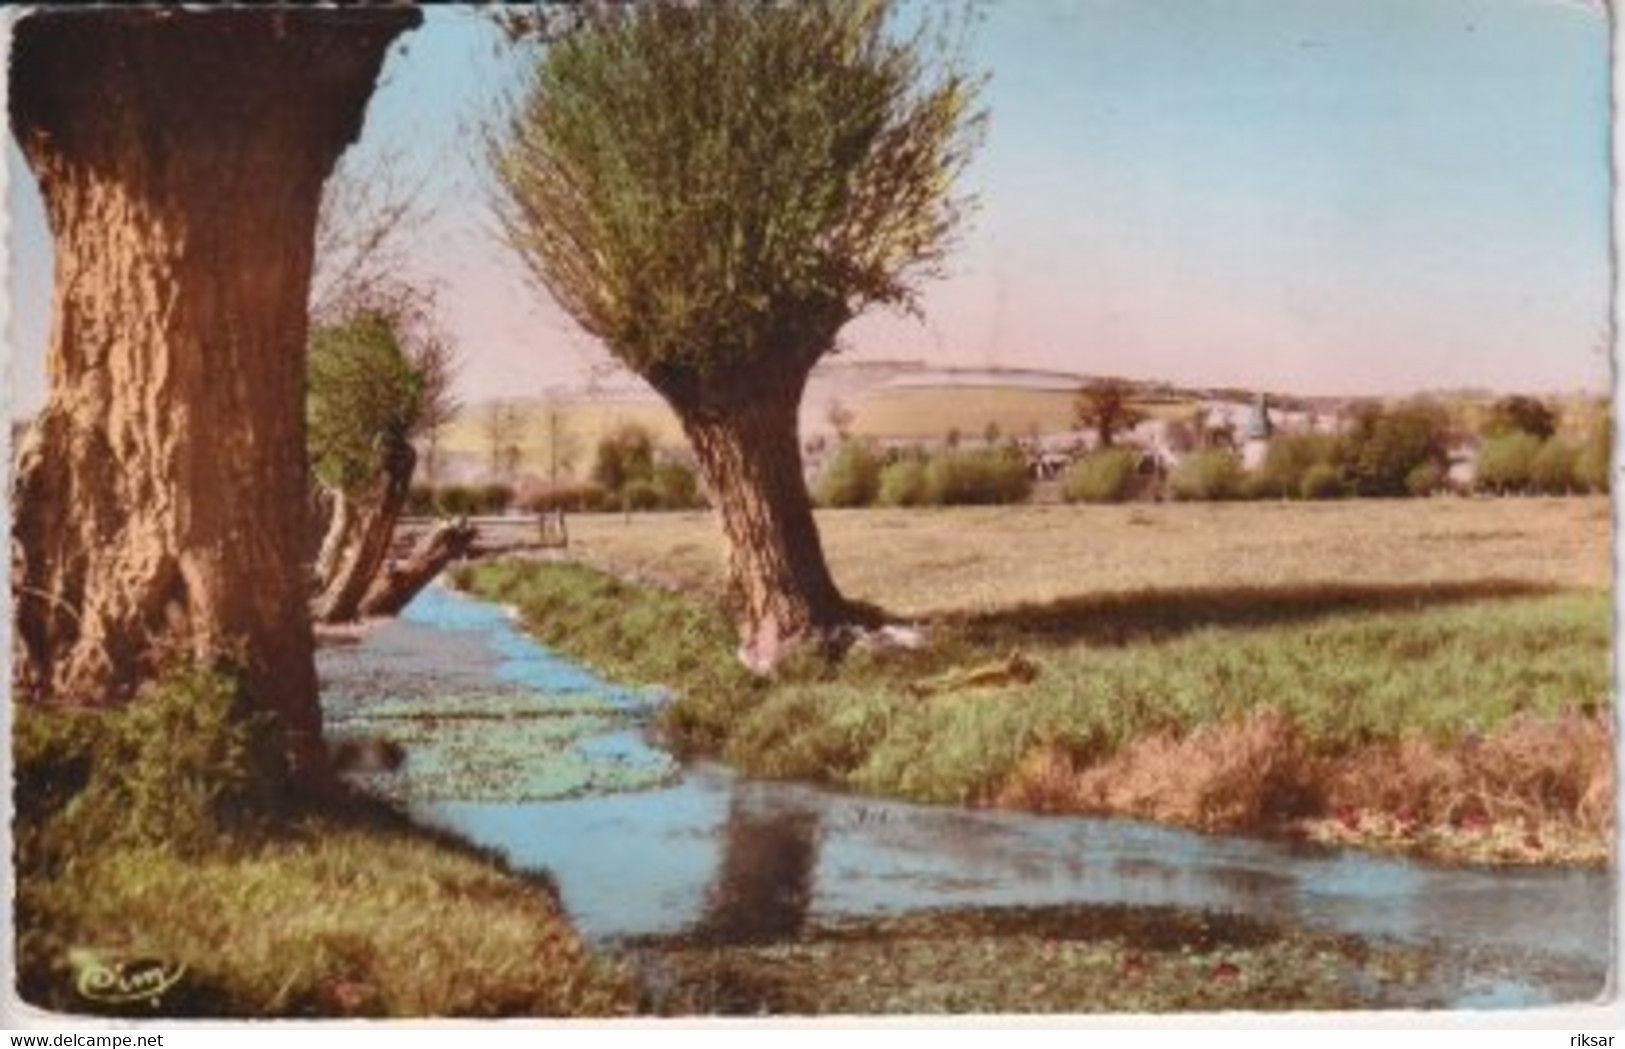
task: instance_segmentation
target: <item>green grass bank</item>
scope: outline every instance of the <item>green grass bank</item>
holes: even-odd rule
[[[264,760],[255,742],[277,737],[243,710],[229,682],[212,675],[185,673],[169,677],[122,710],[98,713],[16,708],[15,928],[19,993],[35,1006],[64,1013],[154,1016],[254,1017],[609,1016],[631,1013],[639,1001],[635,978],[625,968],[589,953],[565,919],[548,884],[513,873],[490,855],[412,826],[390,809],[360,799],[290,802],[274,763]]]
[[[1613,773],[1609,668],[1611,633],[1608,595],[1497,581],[1168,589],[1097,593],[1041,604],[931,617],[922,650],[856,649],[837,665],[809,659],[764,682],[734,664],[734,634],[719,608],[706,599],[632,584],[582,565],[514,561],[481,565],[458,574],[459,584],[486,598],[515,606],[533,635],[615,680],[668,687],[674,696],[662,724],[678,752],[714,754],[749,775],[821,781],[847,789],[925,801],[1141,817],[1213,831],[1286,833],[1466,859],[1523,862],[1605,862],[1611,845]]]

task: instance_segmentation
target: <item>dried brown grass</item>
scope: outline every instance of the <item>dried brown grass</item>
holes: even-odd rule
[[[1332,813],[1365,810],[1392,814],[1405,821],[1456,827],[1478,824],[1515,823],[1529,827],[1556,822],[1594,835],[1612,832],[1615,787],[1614,746],[1610,723],[1605,717],[1572,714],[1552,720],[1521,716],[1480,739],[1472,737],[1448,748],[1418,737],[1367,748],[1332,762],[1326,777],[1326,797]]]
[[[1394,847],[1461,858],[1532,862],[1606,859],[1613,847],[1615,771],[1612,723],[1602,714],[1548,718],[1520,717],[1483,737],[1445,746],[1419,737],[1363,746],[1339,755],[1314,755],[1289,719],[1273,711],[1235,723],[1204,726],[1182,737],[1164,733],[1138,739],[1105,756],[1095,756],[1052,743],[1031,750],[995,795],[995,805],[1025,809],[1090,813],[1168,822],[1208,831],[1291,832],[1327,840]]]
[[[906,618],[978,613],[1103,594],[1155,590],[1460,584],[1486,580],[1598,590],[1611,586],[1611,517],[1606,497],[1583,498],[1367,500],[1321,503],[1151,504],[821,511],[817,521],[831,569],[846,595]],[[661,513],[642,515],[585,515],[571,519],[571,556],[623,577],[646,578],[680,590],[720,596],[725,566],[720,528],[710,513]]]
[[[996,804],[1049,811],[1078,811],[1170,822],[1206,830],[1246,829],[1312,814],[1323,806],[1321,764],[1312,758],[1297,727],[1283,715],[1269,711],[1237,723],[1202,726],[1184,736],[1161,732],[1132,741],[1097,762],[1053,744],[1038,748],[1023,761],[997,795]]]

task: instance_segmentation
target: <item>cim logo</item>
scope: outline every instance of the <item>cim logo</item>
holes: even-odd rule
[[[77,970],[75,989],[84,1000],[106,1004],[122,1004],[146,1001],[157,1007],[163,994],[176,985],[187,970],[184,965],[171,966],[159,959],[141,958],[125,960],[105,960],[78,951],[81,955],[73,961]]]

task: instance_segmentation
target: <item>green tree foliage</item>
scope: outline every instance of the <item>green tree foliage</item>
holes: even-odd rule
[[[922,457],[912,455],[888,464],[881,471],[877,500],[880,505],[890,507],[914,507],[927,505],[929,497],[929,488],[926,475],[926,462]]]
[[[1303,474],[1300,485],[1300,493],[1305,500],[1324,500],[1341,498],[1349,494],[1348,487],[1341,471],[1332,463],[1322,462],[1311,465]]]
[[[1602,415],[1593,424],[1578,452],[1575,464],[1575,481],[1582,489],[1593,492],[1608,492],[1610,487],[1613,435],[1613,424],[1610,416]]]
[[[1443,488],[1445,481],[1445,472],[1438,462],[1430,460],[1417,464],[1406,477],[1405,486],[1406,494],[1416,497],[1425,497],[1435,494]]]
[[[650,478],[639,477],[629,481],[620,491],[620,507],[626,511],[652,511],[660,508],[660,495]]]
[[[1477,484],[1482,489],[1503,494],[1526,491],[1532,486],[1534,466],[1543,442],[1532,434],[1518,431],[1485,440],[1480,449],[1477,466]]]
[[[1576,473],[1579,452],[1574,446],[1553,436],[1543,442],[1530,465],[1530,482],[1533,489],[1544,494],[1561,495],[1573,492],[1577,486]]]
[[[1416,400],[1391,408],[1374,405],[1362,405],[1354,414],[1353,423],[1340,442],[1338,459],[1356,494],[1364,496],[1400,496],[1408,494],[1407,482],[1418,468],[1429,463],[1436,464],[1442,473],[1448,462],[1450,423],[1446,409],[1430,401]]]
[[[479,516],[505,513],[513,503],[514,493],[513,488],[500,483],[492,482],[473,486],[457,485],[447,485],[427,490],[426,495],[431,511],[451,517]]]
[[[421,422],[426,390],[425,375],[409,358],[389,317],[369,311],[314,330],[310,338],[308,372],[308,436],[314,475],[323,486],[354,496],[362,495],[376,485],[391,456],[411,439]]]
[[[772,5],[740,0],[693,4],[653,0],[634,11],[611,11],[547,49],[525,103],[491,145],[491,163],[507,198],[500,212],[507,237],[541,282],[569,313],[639,374],[693,371],[704,376],[786,355],[821,356],[832,348],[834,331],[870,303],[913,303],[918,277],[938,270],[962,207],[947,191],[975,142],[971,83],[955,71],[934,80],[927,70],[924,40],[900,40],[886,31],[887,3],[869,1]]]
[[[1536,398],[1522,395],[1512,395],[1499,400],[1492,405],[1483,427],[1484,436],[1495,437],[1518,433],[1528,434],[1542,440],[1550,439],[1557,431],[1558,415],[1554,409]]]
[[[1019,504],[1030,495],[1032,483],[1024,460],[1007,449],[946,450],[931,458],[925,469],[926,500],[931,506]]]
[[[631,483],[637,481],[651,481],[654,473],[654,445],[652,436],[646,429],[635,424],[625,424],[606,435],[598,444],[591,473],[592,480],[612,496],[617,496]]]
[[[628,423],[618,428],[603,438],[597,447],[591,477],[608,508],[631,510],[688,509],[704,504],[694,472],[683,464],[658,457],[652,434],[642,426]]]
[[[1137,469],[1139,456],[1129,449],[1119,448],[1105,448],[1092,453],[1072,465],[1066,472],[1062,481],[1062,496],[1069,502],[1104,503],[1124,502],[1134,495],[1138,481]]]
[[[686,465],[669,460],[657,462],[650,479],[659,507],[674,510],[699,508],[705,505],[695,472]]]
[[[1196,501],[1233,499],[1242,495],[1245,477],[1240,457],[1228,449],[1206,448],[1193,453],[1182,460],[1169,477],[1169,485],[1176,499]]]
[[[1317,465],[1333,463],[1336,452],[1336,439],[1327,434],[1282,434],[1271,439],[1264,457],[1248,483],[1249,494],[1264,498],[1293,498],[1302,495],[1304,479],[1309,470]]]
[[[413,440],[443,424],[457,408],[450,392],[452,365],[449,344],[435,326],[428,301],[404,287],[400,295],[379,298],[311,331],[307,367],[307,437],[316,481],[326,490],[320,508],[325,517],[325,535],[315,559],[313,575],[317,594],[312,614],[322,623],[354,620],[388,560],[397,520],[408,501],[417,461]]]
[[[952,187],[979,140],[982,120],[973,108],[976,89],[931,32],[899,33],[890,25],[886,0],[827,0],[790,4],[721,0],[701,4],[652,0],[634,5],[592,5],[580,29],[546,47],[524,98],[490,141],[489,157],[503,199],[498,213],[507,239],[552,298],[673,406],[696,453],[730,543],[729,582],[742,616],[745,661],[766,670],[799,641],[860,615],[838,592],[825,562],[801,469],[795,422],[808,375],[848,321],[874,306],[914,307],[923,281],[938,274],[966,209]]]
[[[1117,379],[1100,379],[1091,383],[1079,392],[1074,404],[1074,414],[1079,427],[1096,431],[1101,447],[1111,447],[1117,435],[1134,427],[1145,419],[1145,414],[1129,404],[1131,391],[1127,383]]]
[[[875,502],[880,490],[882,463],[867,441],[848,439],[842,442],[819,478],[816,495],[818,502],[825,506],[843,508],[868,506]]]

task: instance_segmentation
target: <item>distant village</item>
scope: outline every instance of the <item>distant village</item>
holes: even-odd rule
[[[1449,391],[1385,400],[1306,395],[1235,388],[1198,388],[1059,372],[1013,369],[942,369],[911,362],[830,362],[815,372],[799,420],[805,477],[814,492],[843,445],[859,441],[883,466],[953,450],[997,449],[1022,461],[1034,499],[1055,499],[1068,472],[1108,444],[1134,457],[1137,497],[1161,497],[1186,460],[1200,452],[1229,452],[1248,476],[1264,468],[1274,444],[1316,436],[1326,448],[1355,425],[1361,411],[1424,403],[1441,419],[1425,494],[1471,492],[1481,488],[1479,461],[1491,412],[1510,396],[1487,391]],[[471,405],[444,431],[420,442],[419,486],[496,486],[511,489],[517,504],[592,485],[601,447],[614,435],[635,432],[647,438],[652,460],[682,470],[693,465],[676,421],[654,395],[631,382],[581,393]],[[1514,398],[1544,405],[1576,451],[1609,411],[1604,398],[1575,395]],[[1107,434],[1080,415],[1081,398],[1104,382],[1117,386],[1125,403],[1122,424]]]
[[[1230,449],[1239,454],[1244,470],[1261,466],[1272,438],[1279,434],[1336,434],[1343,422],[1337,411],[1273,407],[1269,394],[1259,393],[1248,403],[1219,400],[1192,400],[1184,404],[1190,418],[1142,418],[1115,435],[1114,446],[1133,450],[1140,455],[1139,472],[1169,474],[1187,455],[1204,448]],[[1103,446],[1100,431],[1086,425],[1055,432],[1004,436],[1002,430],[993,443],[1002,441],[1022,454],[1034,482],[1056,481],[1071,465]],[[948,444],[967,443],[967,437],[951,430],[942,436],[917,439],[893,437],[871,439],[876,448],[889,457],[916,451],[930,452]],[[806,471],[810,479],[819,476],[828,454],[837,444],[816,435],[804,447]],[[968,443],[986,442],[986,431],[972,434]],[[1073,392],[1087,389],[1087,380],[1081,380]]]

